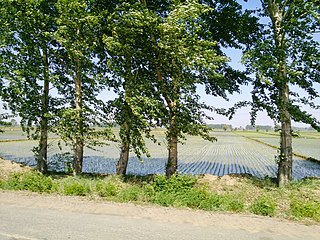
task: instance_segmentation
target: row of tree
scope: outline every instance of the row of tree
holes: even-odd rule
[[[319,82],[319,44],[311,36],[319,27],[319,10],[314,2],[308,3],[302,0],[262,0],[262,9],[256,12],[242,11],[240,4],[233,0],[206,1],[202,0],[163,0],[159,1],[147,0],[110,1],[102,0],[0,0],[1,5],[0,32],[0,96],[10,110],[20,116],[23,128],[33,137],[39,139],[39,145],[35,150],[39,171],[47,172],[48,131],[54,132],[73,146],[73,174],[81,174],[84,147],[99,144],[98,139],[117,140],[122,145],[117,170],[117,174],[125,174],[131,149],[139,156],[149,154],[144,141],[145,137],[157,141],[150,131],[155,127],[165,128],[168,151],[166,174],[169,178],[177,169],[178,143],[186,134],[197,135],[213,142],[215,138],[210,135],[210,128],[205,125],[207,110],[232,116],[238,107],[251,104],[253,121],[257,111],[265,108],[270,116],[282,125],[278,180],[280,185],[290,181],[292,174],[291,119],[306,122],[317,128],[317,119],[300,110],[299,103],[308,103],[319,94],[314,89],[314,82]],[[249,81],[253,82],[253,101],[239,103],[227,112],[201,102],[196,90],[199,85],[205,86],[206,93],[227,99],[227,94],[239,91],[239,86]],[[222,52],[225,47],[241,48],[245,51],[244,58],[248,72],[239,72],[228,65],[229,58]],[[290,84],[300,85],[309,95],[303,98],[288,90]],[[105,102],[98,97],[105,89],[114,91],[117,95],[116,99]],[[120,126],[119,140],[111,132],[112,123]],[[270,23],[263,25],[258,22],[259,17],[270,17]],[[94,130],[93,126],[104,126],[103,130]],[[255,78],[249,78],[249,73],[256,73]]]

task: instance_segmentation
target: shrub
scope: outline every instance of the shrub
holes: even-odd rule
[[[223,202],[223,197],[217,194],[211,193],[204,201],[203,200],[199,206],[200,209],[207,210],[217,210],[222,206]]]
[[[136,185],[132,185],[125,188],[120,191],[118,196],[119,196],[121,200],[126,201],[143,201],[144,197],[144,193],[142,189],[138,186]]]
[[[250,208],[251,212],[258,215],[267,216],[273,216],[275,215],[276,207],[276,203],[271,199],[265,196],[261,196],[263,197],[260,197],[253,202]]]
[[[107,181],[99,181],[96,185],[96,190],[99,196],[103,197],[107,197],[116,196],[118,192],[118,186],[115,184],[111,182]]]
[[[291,202],[290,206],[290,210],[292,215],[298,218],[310,218],[317,221],[320,221],[320,202],[314,201],[300,201],[294,200],[296,201]]]
[[[197,181],[196,177],[189,175],[181,175],[177,174],[168,179],[163,175],[159,175],[155,176],[149,187],[145,187],[145,192],[151,202],[164,206],[190,207],[194,208],[199,206],[204,197],[204,191],[203,191],[194,187]]]
[[[68,195],[84,196],[90,193],[91,191],[90,186],[86,180],[84,179],[77,178],[71,177],[67,177],[62,183],[63,194]]]
[[[208,196],[209,196],[208,192],[204,189],[194,188],[192,188],[180,196],[181,200],[181,201],[183,204],[183,206],[186,206],[192,208],[199,208],[200,205],[201,207],[202,202],[207,200]]]
[[[196,208],[200,206],[202,201],[206,198],[206,192],[205,192],[200,189],[192,188],[194,189],[186,190],[188,191],[172,192],[164,191],[156,192],[155,191],[153,195],[148,194],[149,198],[149,201],[163,206],[168,206],[185,207]]]
[[[177,199],[175,194],[174,193],[162,192],[156,192],[150,199],[150,201],[153,203],[158,204],[162,206],[173,206],[176,201],[177,203]]]
[[[10,176],[6,184],[6,185],[8,189],[21,190],[27,190],[35,192],[49,192],[52,190],[53,184],[51,177],[44,176],[44,175],[36,171],[30,171],[32,172],[21,173],[17,173],[10,175]]]
[[[168,179],[163,175],[159,175],[155,176],[154,181],[153,179],[152,185],[156,193],[162,191],[175,193],[188,191],[194,187],[197,181],[197,178],[193,176],[189,175],[181,175],[177,174],[172,176],[172,177]]]

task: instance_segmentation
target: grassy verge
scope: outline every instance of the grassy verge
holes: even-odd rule
[[[176,175],[169,179],[160,175],[144,177],[130,176],[123,178],[115,176],[84,176],[80,177],[64,176],[46,176],[34,171],[29,172],[11,174],[7,180],[0,180],[0,188],[10,190],[24,190],[42,193],[50,193],[64,195],[68,195],[85,196],[96,199],[96,198],[119,202],[126,202],[145,203],[184,208],[200,209],[210,211],[251,213],[259,215],[282,218],[298,220],[310,223],[320,223],[320,179],[307,179],[295,182],[285,187],[277,188],[271,179],[260,180],[256,178],[248,176],[234,176],[217,177],[208,175],[202,176]]]

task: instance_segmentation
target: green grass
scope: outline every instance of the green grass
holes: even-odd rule
[[[286,187],[278,188],[274,182],[270,179],[262,180],[252,177],[244,176],[235,178],[234,184],[230,184],[224,177],[218,178],[214,181],[204,182],[202,177],[198,177],[186,175],[175,175],[169,179],[161,175],[141,177],[134,176],[130,176],[123,178],[116,176],[83,176],[79,177],[65,176],[45,176],[35,171],[13,174],[7,180],[0,180],[0,188],[11,190],[24,190],[42,193],[51,193],[65,195],[82,196],[120,202],[129,202],[154,204],[162,206],[171,206],[181,208],[186,208],[199,209],[209,211],[248,213],[265,216],[283,218],[314,223],[320,223],[320,202],[319,198],[320,188],[320,179],[309,179],[293,182]]]

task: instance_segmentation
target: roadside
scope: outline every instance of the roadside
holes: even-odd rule
[[[184,210],[146,205],[136,205],[129,203],[115,203],[95,200],[79,197],[71,197],[52,195],[42,195],[34,193],[22,192],[0,191],[0,239],[27,239],[31,240],[42,239],[197,239],[214,239],[218,236],[220,240],[231,239],[272,239],[283,240],[294,239],[314,240],[319,239],[320,225],[309,226],[285,220],[247,215],[214,213],[202,211]]]
[[[0,189],[7,190],[27,190],[31,192],[44,193],[56,196],[84,196],[88,199],[95,200],[99,202],[131,202],[142,205],[152,204],[159,206],[173,207],[183,209],[204,210],[214,212],[252,214],[272,217],[276,219],[298,220],[305,224],[320,224],[320,204],[319,200],[320,186],[320,179],[307,179],[294,182],[283,188],[278,188],[272,178],[261,179],[245,174],[233,174],[220,177],[208,174],[199,176],[181,175],[176,175],[168,179],[163,175],[145,176],[133,176],[121,177],[113,175],[106,176],[86,175],[74,177],[67,175],[53,175],[47,176],[15,163],[0,159]]]

